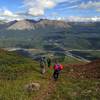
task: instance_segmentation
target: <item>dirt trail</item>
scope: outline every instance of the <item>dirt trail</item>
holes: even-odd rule
[[[55,81],[52,79],[48,79],[48,86],[45,88],[41,90],[40,91],[38,95],[34,97],[33,96],[33,100],[48,100],[48,99],[52,94],[52,92],[53,94],[56,89],[56,86],[58,82],[59,81]],[[67,64],[66,66],[74,66],[75,64]],[[76,64],[76,65],[76,66],[80,66],[80,64]],[[64,72],[63,71],[63,73],[64,73]],[[63,75],[63,74],[62,73],[62,75]]]
[[[40,92],[38,96],[34,97],[33,100],[47,100],[49,98],[47,97],[51,97],[50,96],[53,92],[54,90],[55,92],[56,82],[53,80],[52,79],[48,80],[49,82],[47,88],[46,88]]]

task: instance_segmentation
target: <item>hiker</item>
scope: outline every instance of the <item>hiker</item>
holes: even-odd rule
[[[49,57],[47,60],[47,65],[50,69],[51,63],[51,59]]]
[[[60,72],[63,68],[63,66],[57,62],[57,61],[56,59],[54,66],[54,70],[53,77],[55,81],[58,79]]]
[[[45,57],[42,57],[40,60],[40,62],[41,74],[44,74],[46,71],[46,64]]]

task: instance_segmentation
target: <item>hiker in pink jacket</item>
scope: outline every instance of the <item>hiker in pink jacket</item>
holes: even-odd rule
[[[60,72],[63,68],[63,66],[56,61],[55,62],[54,67],[54,71],[53,76],[54,80],[57,80],[59,76]]]

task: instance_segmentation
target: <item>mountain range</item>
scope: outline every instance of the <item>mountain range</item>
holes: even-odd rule
[[[28,19],[24,20],[7,22],[8,23],[3,22],[0,22],[0,46],[1,48],[6,47],[15,47],[32,48],[37,48],[50,49],[55,50],[61,47],[68,49],[100,49],[100,22],[71,22],[61,21],[55,20],[41,19],[37,21]]]
[[[51,27],[55,28],[55,29],[59,27],[60,28],[66,28],[70,26],[65,22],[63,21],[49,20],[45,19],[41,19],[38,21],[26,19],[27,20],[22,20],[18,21],[16,20],[6,23],[2,24],[1,26],[0,24],[1,28],[3,26],[7,26],[3,28],[5,28],[9,30],[32,30],[30,29],[34,30],[40,28]]]

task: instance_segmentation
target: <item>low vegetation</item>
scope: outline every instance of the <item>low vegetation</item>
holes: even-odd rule
[[[82,62],[80,62],[75,59],[69,57],[65,57],[64,61],[62,62],[64,66],[64,69],[61,74],[58,81],[56,82],[51,78],[52,76],[52,70],[50,69],[48,69],[48,71],[45,76],[43,76],[40,74],[39,63],[29,58],[26,58],[17,54],[14,52],[9,52],[2,50],[0,50],[0,100],[44,100],[45,97],[45,100],[85,100],[99,100],[100,98],[100,80],[98,79],[79,78],[71,76],[69,73],[72,72],[74,72],[73,68],[76,64],[80,65],[81,64],[85,64]],[[41,87],[39,91],[33,92],[28,92],[24,90],[25,85],[30,83],[31,82],[35,82],[39,83]],[[72,65],[73,67],[71,67]]]

